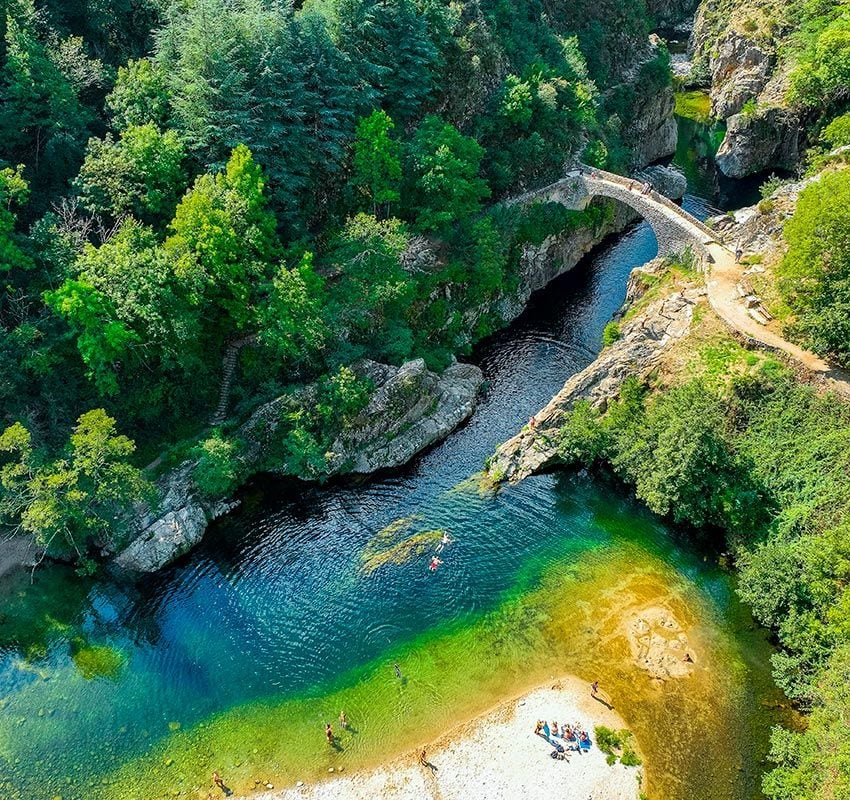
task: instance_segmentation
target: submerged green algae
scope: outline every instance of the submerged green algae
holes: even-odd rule
[[[125,654],[119,649],[106,645],[98,645],[90,644],[79,638],[72,642],[71,656],[77,668],[84,679],[89,680],[97,678],[117,679],[126,663],[127,659]]]
[[[711,107],[711,101],[708,93],[700,90],[695,91],[677,92],[675,96],[675,110],[674,112],[677,116],[686,118],[702,124],[708,124],[712,122]]]
[[[442,529],[426,530],[402,537],[421,517],[417,515],[411,515],[396,520],[381,530],[368,542],[361,555],[361,572],[367,576],[387,565],[402,565],[416,557],[422,555],[432,546],[439,543],[446,532]]]

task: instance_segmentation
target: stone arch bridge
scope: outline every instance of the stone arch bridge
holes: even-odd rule
[[[538,201],[560,203],[568,208],[576,210],[584,209],[594,197],[611,198],[631,207],[650,224],[658,243],[659,255],[671,255],[689,248],[696,254],[710,263],[713,259],[708,246],[719,244],[718,235],[702,222],[669,199],[653,189],[644,194],[641,180],[631,179],[601,170],[583,166],[567,173],[565,177],[545,187],[511,199],[510,204],[523,204]]]

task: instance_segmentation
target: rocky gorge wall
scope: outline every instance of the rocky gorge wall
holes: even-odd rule
[[[727,132],[716,155],[717,167],[728,177],[741,178],[771,169],[791,171],[796,168],[806,143],[805,121],[800,110],[789,106],[786,99],[788,91],[788,67],[780,59],[779,51],[784,37],[790,27],[784,13],[788,4],[784,2],[761,4],[745,0],[739,4],[727,0],[703,0],[696,15],[689,46],[692,66],[689,82],[708,87],[712,116],[727,123]]]

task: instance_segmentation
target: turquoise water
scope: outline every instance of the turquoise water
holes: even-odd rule
[[[212,526],[201,546],[175,566],[134,586],[76,577],[54,568],[4,581],[0,640],[0,798],[13,800],[207,795],[196,788],[213,767],[225,769],[239,791],[249,788],[257,769],[284,782],[325,772],[331,756],[353,767],[366,765],[475,712],[553,671],[601,674],[612,691],[633,687],[621,704],[649,760],[650,782],[662,796],[717,797],[757,797],[757,760],[763,754],[775,693],[767,678],[767,646],[734,598],[729,578],[671,528],[653,518],[619,488],[575,475],[541,476],[494,495],[469,481],[495,446],[512,433],[598,351],[603,327],[623,300],[628,271],[656,255],[650,227],[642,223],[545,289],[517,323],[485,344],[475,355],[488,379],[487,393],[471,421],[443,443],[394,475],[318,488],[281,480],[258,480],[241,492],[242,508]],[[689,689],[659,695],[634,666],[616,626],[619,610],[648,603],[673,608],[688,623],[710,669]],[[362,554],[382,528],[410,515],[409,534],[444,528],[453,539],[436,574],[426,569],[431,550],[371,572],[363,570]],[[361,730],[337,757],[322,749],[322,722],[342,701]],[[711,770],[704,765],[719,743],[727,750]],[[401,663],[406,681],[398,685],[391,670],[394,661]],[[697,212],[705,205],[693,197],[686,202]],[[556,654],[557,670],[543,656]]]

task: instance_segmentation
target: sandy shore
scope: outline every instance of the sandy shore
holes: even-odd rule
[[[585,754],[570,753],[568,762],[550,758],[552,746],[533,732],[537,718],[580,724],[593,735],[594,726],[600,724],[616,729],[627,727],[619,715],[591,697],[587,683],[569,676],[532,690],[449,732],[426,747],[431,769],[418,766],[414,753],[371,771],[334,776],[321,783],[268,791],[253,797],[263,800],[458,800],[481,797],[491,800],[520,800],[530,796],[585,800],[634,800],[638,798],[640,769],[607,764],[605,755],[595,745]]]

